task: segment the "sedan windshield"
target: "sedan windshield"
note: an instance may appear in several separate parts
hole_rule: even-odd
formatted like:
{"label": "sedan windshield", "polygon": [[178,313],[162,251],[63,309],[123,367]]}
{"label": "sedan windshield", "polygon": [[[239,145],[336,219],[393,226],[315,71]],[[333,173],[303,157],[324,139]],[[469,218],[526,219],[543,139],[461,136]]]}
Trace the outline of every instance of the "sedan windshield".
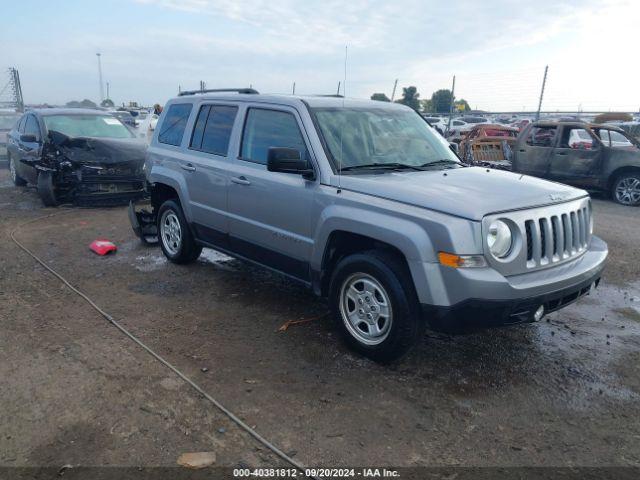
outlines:
{"label": "sedan windshield", "polygon": [[439,135],[416,113],[408,110],[381,108],[348,108],[316,108],[312,109],[323,136],[336,170],[340,168],[349,172],[379,168],[384,171],[399,169],[413,170],[425,168],[449,168],[462,165],[450,148],[448,143]]}
{"label": "sedan windshield", "polygon": [[95,137],[118,138],[132,138],[133,134],[126,128],[122,122],[113,116],[84,114],[68,114],[64,115],[58,115],[44,116],[44,122],[48,131],[56,131],[61,133],[70,137]]}

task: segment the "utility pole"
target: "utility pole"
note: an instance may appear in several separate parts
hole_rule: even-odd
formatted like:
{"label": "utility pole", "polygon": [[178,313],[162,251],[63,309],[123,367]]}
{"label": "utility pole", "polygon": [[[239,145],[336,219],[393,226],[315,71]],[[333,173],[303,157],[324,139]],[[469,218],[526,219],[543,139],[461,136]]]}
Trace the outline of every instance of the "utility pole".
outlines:
{"label": "utility pole", "polygon": [[294,80],[292,87],[292,95],[295,95],[296,83]]}
{"label": "utility pole", "polygon": [[106,82],[106,98],[109,99],[110,99],[110,83],[108,82]]}
{"label": "utility pole", "polygon": [[536,115],[536,120],[539,120],[540,116],[541,107],[544,93],[546,82],[548,70],[548,65],[545,67],[543,80],[540,94],[539,103]]}
{"label": "utility pole", "polygon": [[341,80],[340,82],[339,80],[337,90],[337,94],[335,95],[339,96],[340,94]]}
{"label": "utility pole", "polygon": [[451,94],[451,98],[449,116],[448,124],[447,129],[447,133],[450,129],[453,112],[455,100],[455,82],[456,78],[454,74],[453,78]]}
{"label": "utility pole", "polygon": [[200,91],[203,92],[206,88],[206,84],[205,82],[201,80],[200,83]]}
{"label": "utility pole", "polygon": [[104,89],[102,72],[101,61],[101,53],[97,52],[96,55],[98,60],[98,64],[99,82],[100,102],[104,101],[105,100],[104,93]]}
{"label": "utility pole", "polygon": [[391,97],[391,102],[395,101],[394,100],[395,95],[398,81],[398,79],[396,79],[394,83],[394,85]]}

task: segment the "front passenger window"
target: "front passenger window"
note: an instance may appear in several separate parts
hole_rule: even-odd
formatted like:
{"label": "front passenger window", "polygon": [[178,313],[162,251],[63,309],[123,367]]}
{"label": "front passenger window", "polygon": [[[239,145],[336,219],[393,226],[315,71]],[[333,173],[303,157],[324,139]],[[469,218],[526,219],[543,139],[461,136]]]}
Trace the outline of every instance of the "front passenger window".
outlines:
{"label": "front passenger window", "polygon": [[269,148],[276,147],[292,148],[298,150],[302,159],[309,159],[306,146],[294,115],[288,112],[255,108],[250,108],[247,115],[242,141],[241,154],[241,159],[263,164],[267,164],[267,156]]}

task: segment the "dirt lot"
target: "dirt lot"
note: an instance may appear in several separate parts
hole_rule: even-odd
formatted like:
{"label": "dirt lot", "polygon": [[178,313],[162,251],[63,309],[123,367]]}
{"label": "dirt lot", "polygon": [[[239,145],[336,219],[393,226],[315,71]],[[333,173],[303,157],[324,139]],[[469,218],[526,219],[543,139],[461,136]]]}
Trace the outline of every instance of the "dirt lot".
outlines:
{"label": "dirt lot", "polygon": [[[597,292],[541,323],[462,336],[428,335],[415,351],[398,363],[386,368],[351,354],[337,340],[337,333],[322,319],[278,331],[283,322],[322,315],[326,307],[306,291],[281,278],[209,251],[193,266],[167,264],[158,249],[141,246],[130,230],[125,209],[77,210],[25,227],[17,236],[122,323],[274,443],[305,464],[320,466],[640,466],[640,209],[624,208],[603,200],[595,200],[596,232],[609,243],[611,254],[604,282]],[[54,211],[42,209],[34,191],[12,187],[6,170],[0,170],[0,460],[0,466],[124,465],[133,466],[174,465],[180,453],[196,451],[216,451],[218,465],[276,466],[283,463],[235,426],[174,375],[120,333],[12,243],[8,232],[21,222]],[[116,255],[100,258],[87,249],[91,239],[108,237],[120,246]]]}

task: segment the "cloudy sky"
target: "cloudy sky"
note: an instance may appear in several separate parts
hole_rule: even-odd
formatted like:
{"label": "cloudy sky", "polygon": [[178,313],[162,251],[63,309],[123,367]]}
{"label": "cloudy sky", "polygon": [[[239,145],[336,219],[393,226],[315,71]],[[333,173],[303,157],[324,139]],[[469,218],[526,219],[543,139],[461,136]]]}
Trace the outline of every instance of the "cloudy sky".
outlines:
{"label": "cloudy sky", "polygon": [[[333,94],[344,74],[344,50],[348,45],[347,96],[368,97],[375,92],[391,94],[396,77],[400,87],[415,85],[424,99],[437,89],[450,87],[452,76],[456,75],[456,97],[467,99],[472,107],[496,110],[535,109],[545,64],[550,67],[543,109],[640,110],[640,65],[638,61],[640,2],[636,0],[499,0],[487,1],[375,0],[242,0],[39,0],[4,2],[0,35],[0,68],[15,66],[20,71],[25,99],[30,103],[64,103],[72,99],[99,99],[96,51],[102,53],[104,79],[110,83],[111,97],[118,103],[134,100],[145,104],[162,103],[182,89],[196,88],[203,79],[209,88],[252,86],[263,92],[290,93],[294,80],[297,94]],[[0,76],[0,90],[6,83]]]}

